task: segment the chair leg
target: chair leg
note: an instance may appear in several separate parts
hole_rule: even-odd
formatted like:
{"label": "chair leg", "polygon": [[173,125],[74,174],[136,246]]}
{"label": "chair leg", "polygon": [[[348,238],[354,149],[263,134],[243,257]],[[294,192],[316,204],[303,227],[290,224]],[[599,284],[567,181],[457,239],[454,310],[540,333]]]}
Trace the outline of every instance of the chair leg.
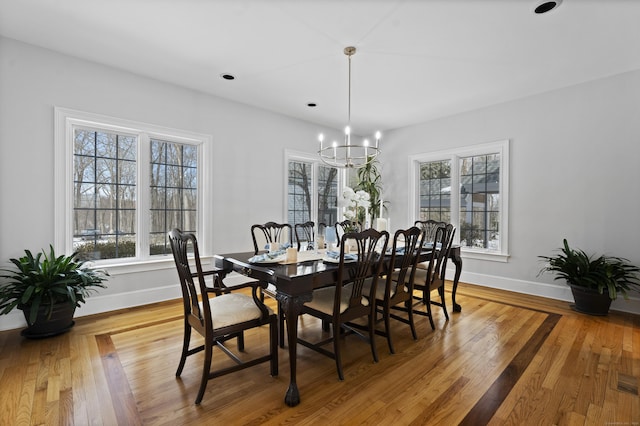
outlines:
{"label": "chair leg", "polygon": [[205,356],[202,375],[200,387],[195,401],[196,406],[200,404],[205,392],[209,378],[213,350],[212,343],[205,341]]}
{"label": "chair leg", "polygon": [[341,327],[337,324],[333,323],[333,334],[334,354],[339,380],[342,381],[344,380],[344,376],[342,366],[339,340]]}
{"label": "chair leg", "polygon": [[393,346],[391,334],[390,329],[390,307],[386,305],[385,305],[383,309],[383,313],[385,326],[385,331],[387,339],[389,349],[391,354],[395,354],[395,351]]}
{"label": "chair leg", "polygon": [[417,341],[417,336],[413,315],[413,308],[412,310],[410,306],[407,311],[408,319],[413,339]]}
{"label": "chair leg", "polygon": [[278,335],[282,333],[280,328],[278,326],[278,320],[274,318],[271,321],[269,325],[270,333],[270,352],[271,356],[270,363],[270,370],[271,376],[278,376]]}
{"label": "chair leg", "polygon": [[[375,339],[375,308],[372,313],[368,315],[369,323],[369,337],[372,354],[375,363],[377,363],[379,359],[378,358],[377,349]],[[388,337],[391,334],[387,333]]]}
{"label": "chair leg", "polygon": [[237,337],[237,346],[239,351],[243,352],[245,348],[244,335],[244,331],[240,331]]}
{"label": "chair leg", "polygon": [[183,370],[186,361],[187,355],[189,348],[191,332],[191,326],[185,321],[184,335],[183,342],[183,347],[181,356],[177,370],[175,375],[178,377],[180,376]]}
{"label": "chair leg", "polygon": [[438,287],[438,292],[440,296],[441,300],[441,305],[443,309],[445,317],[448,322],[449,318],[448,313],[446,306],[445,299],[444,285]]}
{"label": "chair leg", "polygon": [[435,330],[435,325],[433,320],[433,316],[431,306],[430,292],[427,288],[424,291],[425,298],[424,302],[426,307],[428,316],[432,330]]}

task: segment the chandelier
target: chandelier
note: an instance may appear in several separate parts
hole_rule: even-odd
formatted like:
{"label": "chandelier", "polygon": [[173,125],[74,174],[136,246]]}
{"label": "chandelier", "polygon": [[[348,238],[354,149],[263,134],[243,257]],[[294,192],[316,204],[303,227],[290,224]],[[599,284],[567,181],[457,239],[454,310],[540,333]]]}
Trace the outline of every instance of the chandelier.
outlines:
{"label": "chandelier", "polygon": [[351,136],[351,57],[357,52],[355,47],[350,46],[343,49],[348,58],[348,122],[345,128],[344,142],[340,144],[336,141],[325,144],[323,133],[318,136],[319,144],[319,149],[318,154],[323,162],[333,167],[346,168],[360,168],[365,166],[374,160],[380,152],[378,145],[381,137],[380,132],[376,132],[375,137],[375,144],[370,144],[369,139],[364,139],[361,143],[357,144],[352,143]]}

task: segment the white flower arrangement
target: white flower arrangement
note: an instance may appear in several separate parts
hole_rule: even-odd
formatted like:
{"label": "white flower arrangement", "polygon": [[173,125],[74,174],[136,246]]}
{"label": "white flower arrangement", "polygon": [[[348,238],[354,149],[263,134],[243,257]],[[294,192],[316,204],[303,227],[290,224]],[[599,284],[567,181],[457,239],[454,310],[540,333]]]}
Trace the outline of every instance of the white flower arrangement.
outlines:
{"label": "white flower arrangement", "polygon": [[364,225],[369,207],[370,207],[370,194],[362,190],[355,191],[350,187],[345,187],[342,192],[342,195],[340,201],[340,205],[345,208],[344,217],[349,220],[357,221]]}

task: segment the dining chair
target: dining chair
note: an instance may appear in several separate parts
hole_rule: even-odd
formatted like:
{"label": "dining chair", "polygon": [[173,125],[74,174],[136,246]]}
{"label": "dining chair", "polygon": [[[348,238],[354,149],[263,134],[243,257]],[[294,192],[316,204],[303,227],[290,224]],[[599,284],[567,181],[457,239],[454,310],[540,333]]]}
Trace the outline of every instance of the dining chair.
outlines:
{"label": "dining chair", "polygon": [[[384,322],[384,331],[376,330],[376,334],[387,337],[390,353],[395,354],[390,324],[390,320],[394,319],[409,325],[413,339],[418,340],[414,322],[412,304],[413,287],[416,269],[422,248],[424,235],[419,228],[415,226],[405,230],[401,229],[396,231],[393,239],[393,243],[385,261],[385,274],[377,282],[377,287],[375,294],[376,312],[381,315]],[[407,314],[406,318],[391,312],[398,305],[402,305]],[[368,286],[372,284],[372,279],[366,281],[364,293],[368,293]]]}
{"label": "dining chair", "polygon": [[349,220],[345,220],[336,223],[334,227],[336,232],[338,246],[339,246],[343,235],[348,232],[353,232],[354,229],[357,229],[358,231],[362,230],[361,223],[357,221]]}
{"label": "dining chair", "polygon": [[[368,229],[362,232],[352,233],[345,233],[342,237],[340,253],[338,260],[337,279],[335,285],[324,287],[314,290],[312,300],[304,304],[301,309],[301,313],[311,315],[331,325],[331,337],[321,341],[313,343],[298,336],[298,342],[306,347],[335,360],[338,375],[340,380],[344,380],[341,358],[340,337],[345,335],[340,330],[345,330],[369,342],[374,362],[378,362],[378,357],[375,342],[375,291],[384,260],[384,253],[388,243],[389,235],[387,231],[379,232],[373,229]],[[352,321],[365,316],[368,321],[368,335],[352,325]],[[344,248],[347,240],[352,240],[357,248],[356,252],[346,253]],[[364,285],[369,277],[373,277],[367,293],[364,292]],[[333,352],[322,347],[333,342]]]}
{"label": "dining chair", "polygon": [[439,226],[445,226],[448,224],[443,221],[438,221],[431,219],[426,220],[416,220],[413,225],[419,227],[422,231],[424,235],[424,242],[431,242],[434,240],[436,231]]}
{"label": "dining chair", "polygon": [[[431,307],[433,305],[442,307],[447,322],[449,318],[445,301],[444,288],[447,262],[456,230],[452,224],[440,224],[436,229],[433,238],[430,242],[432,253],[428,261],[424,262],[418,263],[415,274],[414,283],[414,289],[422,293],[419,295],[413,294],[413,299],[417,301],[412,307],[415,314],[427,316],[430,322],[431,327],[434,331],[435,329]],[[431,299],[431,292],[436,289],[440,296],[440,303]],[[418,304],[425,304],[427,312],[414,309]],[[425,236],[424,242],[428,241]]]}
{"label": "dining chair", "polygon": [[[182,352],[176,374],[176,378],[181,375],[188,356],[204,351],[204,360],[200,386],[195,402],[196,406],[201,403],[208,380],[265,362],[270,361],[270,375],[278,376],[277,318],[272,310],[261,302],[258,293],[258,287],[264,284],[252,281],[226,288],[219,270],[203,271],[195,235],[174,229],[168,235],[181,286],[184,312],[184,335]],[[224,344],[228,341],[236,337],[238,351],[244,352],[244,331],[264,325],[269,325],[269,354],[243,361]],[[212,371],[211,366],[214,346],[218,348],[235,361],[235,365]],[[193,329],[204,338],[203,344],[190,349],[190,340]],[[210,275],[212,279],[212,286],[207,286],[205,279]],[[251,288],[251,296],[237,290]],[[195,264],[195,272],[193,272],[189,259],[191,255]]]}
{"label": "dining chair", "polygon": [[[251,232],[254,248],[254,254],[258,254],[261,251],[266,249],[265,246],[271,243],[278,243],[282,245],[286,243],[291,246],[293,233],[291,225],[285,223],[283,224],[270,221],[263,224],[254,224],[251,228]],[[285,340],[285,317],[279,301],[277,302],[278,314],[279,346],[284,348]],[[260,289],[260,298],[263,302],[265,294],[276,300],[276,287],[271,283],[266,283]]]}
{"label": "dining chair", "polygon": [[315,241],[315,223],[312,221],[307,221],[307,222],[295,224],[294,229],[298,252],[303,248],[303,245],[306,250],[313,249]]}
{"label": "dining chair", "polygon": [[254,246],[254,253],[257,254],[261,251],[266,249],[266,245],[272,243],[279,243],[280,245],[287,244],[292,245],[293,234],[291,225],[284,223],[278,223],[271,221],[266,223],[252,225],[251,229],[251,233]]}

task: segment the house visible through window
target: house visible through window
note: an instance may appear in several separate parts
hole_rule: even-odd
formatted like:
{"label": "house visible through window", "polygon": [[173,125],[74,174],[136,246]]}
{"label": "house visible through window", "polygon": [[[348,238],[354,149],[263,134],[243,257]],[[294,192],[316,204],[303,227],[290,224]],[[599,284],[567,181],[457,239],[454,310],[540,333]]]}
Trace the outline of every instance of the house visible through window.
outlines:
{"label": "house visible through window", "polygon": [[457,229],[457,240],[463,249],[490,254],[507,255],[508,193],[508,141],[430,154],[425,154],[412,157],[412,163],[416,170],[417,181],[416,198],[410,202],[417,206],[417,219],[422,220],[430,219],[454,224]]}

